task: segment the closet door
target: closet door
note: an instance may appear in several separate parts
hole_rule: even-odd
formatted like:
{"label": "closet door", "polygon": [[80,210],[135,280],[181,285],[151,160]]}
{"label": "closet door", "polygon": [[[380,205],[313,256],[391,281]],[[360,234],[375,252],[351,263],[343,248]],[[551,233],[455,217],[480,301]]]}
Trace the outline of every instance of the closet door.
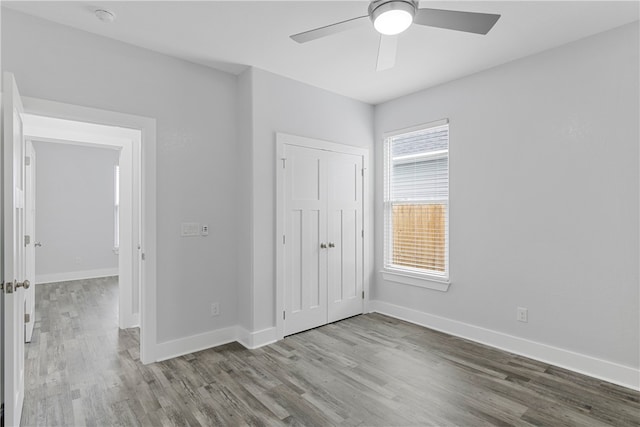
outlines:
{"label": "closet door", "polygon": [[332,152],[327,152],[327,159],[327,212],[328,268],[327,272],[328,292],[328,323],[363,313],[363,199],[362,156]]}
{"label": "closet door", "polygon": [[320,245],[326,245],[327,227],[326,209],[327,199],[327,184],[326,155],[325,151],[290,145],[286,145],[285,190],[285,269],[284,273],[285,285],[285,309],[286,315],[284,334],[288,335],[319,326],[327,323],[327,249]]}

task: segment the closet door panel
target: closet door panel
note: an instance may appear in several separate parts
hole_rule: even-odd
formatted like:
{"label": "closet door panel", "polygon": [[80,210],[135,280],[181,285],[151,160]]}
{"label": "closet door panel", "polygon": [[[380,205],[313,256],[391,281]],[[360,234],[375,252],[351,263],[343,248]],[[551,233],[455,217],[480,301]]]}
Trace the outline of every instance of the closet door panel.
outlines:
{"label": "closet door panel", "polygon": [[327,221],[326,214],[326,163],[324,151],[294,146],[289,146],[286,151],[287,161],[285,187],[285,225],[286,233],[285,256],[285,309],[286,313],[285,336],[319,326],[327,323],[327,251],[319,246],[325,241]]}
{"label": "closet door panel", "polygon": [[327,164],[327,174],[328,194],[327,205],[329,246],[328,251],[328,320],[331,322],[362,313],[363,307],[362,295],[363,285],[362,190],[362,156],[338,153],[329,153]]}

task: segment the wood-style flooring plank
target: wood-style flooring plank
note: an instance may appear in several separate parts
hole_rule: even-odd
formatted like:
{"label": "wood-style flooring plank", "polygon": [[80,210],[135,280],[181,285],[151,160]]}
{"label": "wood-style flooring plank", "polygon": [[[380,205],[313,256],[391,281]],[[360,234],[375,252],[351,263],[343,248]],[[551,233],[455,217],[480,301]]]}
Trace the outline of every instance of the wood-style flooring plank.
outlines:
{"label": "wood-style flooring plank", "polygon": [[390,426],[619,426],[640,427],[640,393],[632,390],[529,359],[378,314],[361,315],[298,334],[257,350],[247,350],[236,342],[146,366],[139,362],[139,330],[119,330],[117,323],[117,277],[37,285],[34,338],[26,347],[26,384],[22,426]]}

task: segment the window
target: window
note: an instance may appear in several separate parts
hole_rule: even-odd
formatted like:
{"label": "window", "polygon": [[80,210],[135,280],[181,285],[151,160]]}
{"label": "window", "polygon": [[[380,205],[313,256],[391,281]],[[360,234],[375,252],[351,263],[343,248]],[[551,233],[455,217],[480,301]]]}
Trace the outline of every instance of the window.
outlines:
{"label": "window", "polygon": [[114,168],[114,252],[118,254],[119,246],[119,186],[120,176],[119,165],[115,165]]}
{"label": "window", "polygon": [[384,263],[385,271],[438,281],[448,282],[449,278],[448,258],[449,236],[448,220],[449,206],[449,182],[448,178],[449,162],[449,126],[446,120],[408,131],[387,136],[385,140],[385,156],[384,173],[385,181],[384,208],[385,232]]}

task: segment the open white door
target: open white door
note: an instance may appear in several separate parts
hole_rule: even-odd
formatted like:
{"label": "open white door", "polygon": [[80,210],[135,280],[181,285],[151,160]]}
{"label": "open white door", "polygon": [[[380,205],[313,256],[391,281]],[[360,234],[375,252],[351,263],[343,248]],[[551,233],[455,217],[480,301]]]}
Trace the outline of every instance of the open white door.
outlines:
{"label": "open white door", "polygon": [[25,225],[24,195],[25,147],[22,119],[23,109],[21,99],[13,75],[6,72],[3,77],[3,131],[3,173],[4,187],[3,212],[4,216],[3,227],[3,254],[4,330],[4,374],[5,426],[19,426],[24,396],[24,373],[25,359],[24,351],[25,345],[24,336],[25,294],[24,289],[30,284],[25,278],[26,267],[25,262],[24,229]]}
{"label": "open white door", "polygon": [[[35,285],[35,259],[36,255],[35,212],[36,207],[35,202],[35,190],[36,158],[35,150],[31,141],[26,140],[25,169],[25,239],[24,243],[25,249],[25,256],[26,272],[25,277],[30,283]],[[25,290],[25,342],[31,342],[35,321],[35,286],[31,286]]]}

